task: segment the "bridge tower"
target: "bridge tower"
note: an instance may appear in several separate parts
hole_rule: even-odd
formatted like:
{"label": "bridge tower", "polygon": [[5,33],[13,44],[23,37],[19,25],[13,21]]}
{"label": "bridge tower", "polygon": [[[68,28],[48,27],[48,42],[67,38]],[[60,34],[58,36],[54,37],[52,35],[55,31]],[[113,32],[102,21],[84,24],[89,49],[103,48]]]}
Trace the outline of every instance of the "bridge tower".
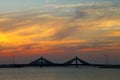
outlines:
{"label": "bridge tower", "polygon": [[40,57],[40,58],[29,63],[29,65],[36,66],[40,66],[40,67],[53,65],[54,63],[42,57]]}
{"label": "bridge tower", "polygon": [[64,65],[76,65],[74,66],[78,67],[78,65],[89,65],[91,64],[81,59],[76,56],[76,57],[64,63]]}

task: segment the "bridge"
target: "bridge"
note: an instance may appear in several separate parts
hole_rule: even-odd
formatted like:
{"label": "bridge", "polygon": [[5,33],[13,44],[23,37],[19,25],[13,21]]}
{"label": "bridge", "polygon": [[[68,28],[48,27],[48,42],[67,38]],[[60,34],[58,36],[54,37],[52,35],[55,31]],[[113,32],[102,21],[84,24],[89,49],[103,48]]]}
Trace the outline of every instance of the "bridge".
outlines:
{"label": "bridge", "polygon": [[4,65],[0,65],[0,68],[16,68],[31,67],[42,67],[40,68],[45,67],[76,67],[76,68],[80,66],[84,66],[83,67],[85,66],[90,67],[105,68],[120,68],[120,65],[105,64],[92,64],[80,58],[76,57],[73,58],[69,60],[64,63],[55,63],[43,57],[41,57],[35,60],[30,62],[31,63],[25,64],[16,64]]}
{"label": "bridge", "polygon": [[41,57],[38,59],[33,61],[28,64],[30,66],[38,66],[42,67],[45,66],[76,66],[76,67],[80,65],[84,65],[84,66],[86,65],[90,65],[91,64],[77,57],[74,58],[69,60],[70,61],[68,61],[64,63],[59,64],[61,63],[55,63],[49,60],[42,57]]}

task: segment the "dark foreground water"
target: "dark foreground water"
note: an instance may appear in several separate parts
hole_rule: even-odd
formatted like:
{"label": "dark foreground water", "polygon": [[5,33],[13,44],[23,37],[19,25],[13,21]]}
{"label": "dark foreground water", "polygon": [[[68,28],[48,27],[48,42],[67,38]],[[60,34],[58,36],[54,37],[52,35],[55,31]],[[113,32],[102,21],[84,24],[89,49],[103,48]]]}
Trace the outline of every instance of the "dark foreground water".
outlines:
{"label": "dark foreground water", "polygon": [[54,68],[55,67],[52,67],[48,68],[12,68],[14,69],[10,68],[12,69],[5,68],[7,69],[3,68],[5,69],[0,68],[0,80],[120,80],[120,69],[106,69],[90,68],[74,68],[68,67],[70,68],[65,68],[61,67],[61,68],[56,67]]}

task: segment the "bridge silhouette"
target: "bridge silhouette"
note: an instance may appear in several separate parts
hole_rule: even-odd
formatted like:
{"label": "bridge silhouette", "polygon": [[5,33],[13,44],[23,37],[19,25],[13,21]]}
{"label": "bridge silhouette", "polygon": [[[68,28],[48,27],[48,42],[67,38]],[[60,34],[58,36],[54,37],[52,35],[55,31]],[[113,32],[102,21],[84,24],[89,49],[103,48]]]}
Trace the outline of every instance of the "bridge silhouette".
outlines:
{"label": "bridge silhouette", "polygon": [[56,64],[52,62],[42,57],[38,59],[29,63],[28,65],[35,66],[39,66],[43,67],[44,66],[54,65]]}
{"label": "bridge silhouette", "polygon": [[80,58],[78,58],[77,56],[69,60],[64,63],[55,63],[43,57],[41,57],[35,60],[30,62],[31,63],[25,64],[16,64],[4,65],[0,65],[0,68],[16,68],[31,67],[42,67],[40,68],[45,67],[71,67],[69,66],[73,67],[77,67],[75,68],[82,66],[83,67],[88,66],[86,67],[90,67],[105,68],[120,68],[120,65],[105,64],[92,64]]}
{"label": "bridge silhouette", "polygon": [[74,58],[67,61],[68,62],[63,63],[59,64],[61,63],[55,63],[49,60],[42,57],[41,57],[38,59],[33,61],[28,64],[30,66],[41,66],[39,67],[48,66],[74,66],[78,67],[80,65],[85,65],[83,66],[87,65],[91,65],[91,64],[77,57]]}

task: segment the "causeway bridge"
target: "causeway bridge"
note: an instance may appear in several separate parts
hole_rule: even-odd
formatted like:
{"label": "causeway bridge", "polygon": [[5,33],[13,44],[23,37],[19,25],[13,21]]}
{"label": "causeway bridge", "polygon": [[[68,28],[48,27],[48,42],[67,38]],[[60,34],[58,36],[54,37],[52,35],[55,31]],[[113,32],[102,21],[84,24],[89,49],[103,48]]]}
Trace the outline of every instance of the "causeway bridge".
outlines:
{"label": "causeway bridge", "polygon": [[91,65],[91,64],[77,57],[74,58],[67,61],[68,62],[63,63],[59,64],[61,63],[55,63],[42,57],[40,57],[40,58],[36,60],[29,63],[28,65],[31,66],[38,66],[42,67],[47,66],[73,66],[78,67],[80,65],[85,65],[83,66],[87,65],[85,66],[90,65]]}
{"label": "causeway bridge", "polygon": [[43,57],[41,57],[35,60],[30,62],[31,63],[25,64],[16,64],[4,65],[0,65],[0,68],[17,68],[32,67],[42,67],[40,68],[47,67],[68,67],[72,66],[73,67],[77,67],[75,68],[82,66],[83,67],[87,67],[85,66],[89,67],[104,68],[120,68],[120,65],[105,64],[92,64],[84,60],[79,58],[79,57],[76,56],[76,57],[69,60],[63,63],[55,63]]}

